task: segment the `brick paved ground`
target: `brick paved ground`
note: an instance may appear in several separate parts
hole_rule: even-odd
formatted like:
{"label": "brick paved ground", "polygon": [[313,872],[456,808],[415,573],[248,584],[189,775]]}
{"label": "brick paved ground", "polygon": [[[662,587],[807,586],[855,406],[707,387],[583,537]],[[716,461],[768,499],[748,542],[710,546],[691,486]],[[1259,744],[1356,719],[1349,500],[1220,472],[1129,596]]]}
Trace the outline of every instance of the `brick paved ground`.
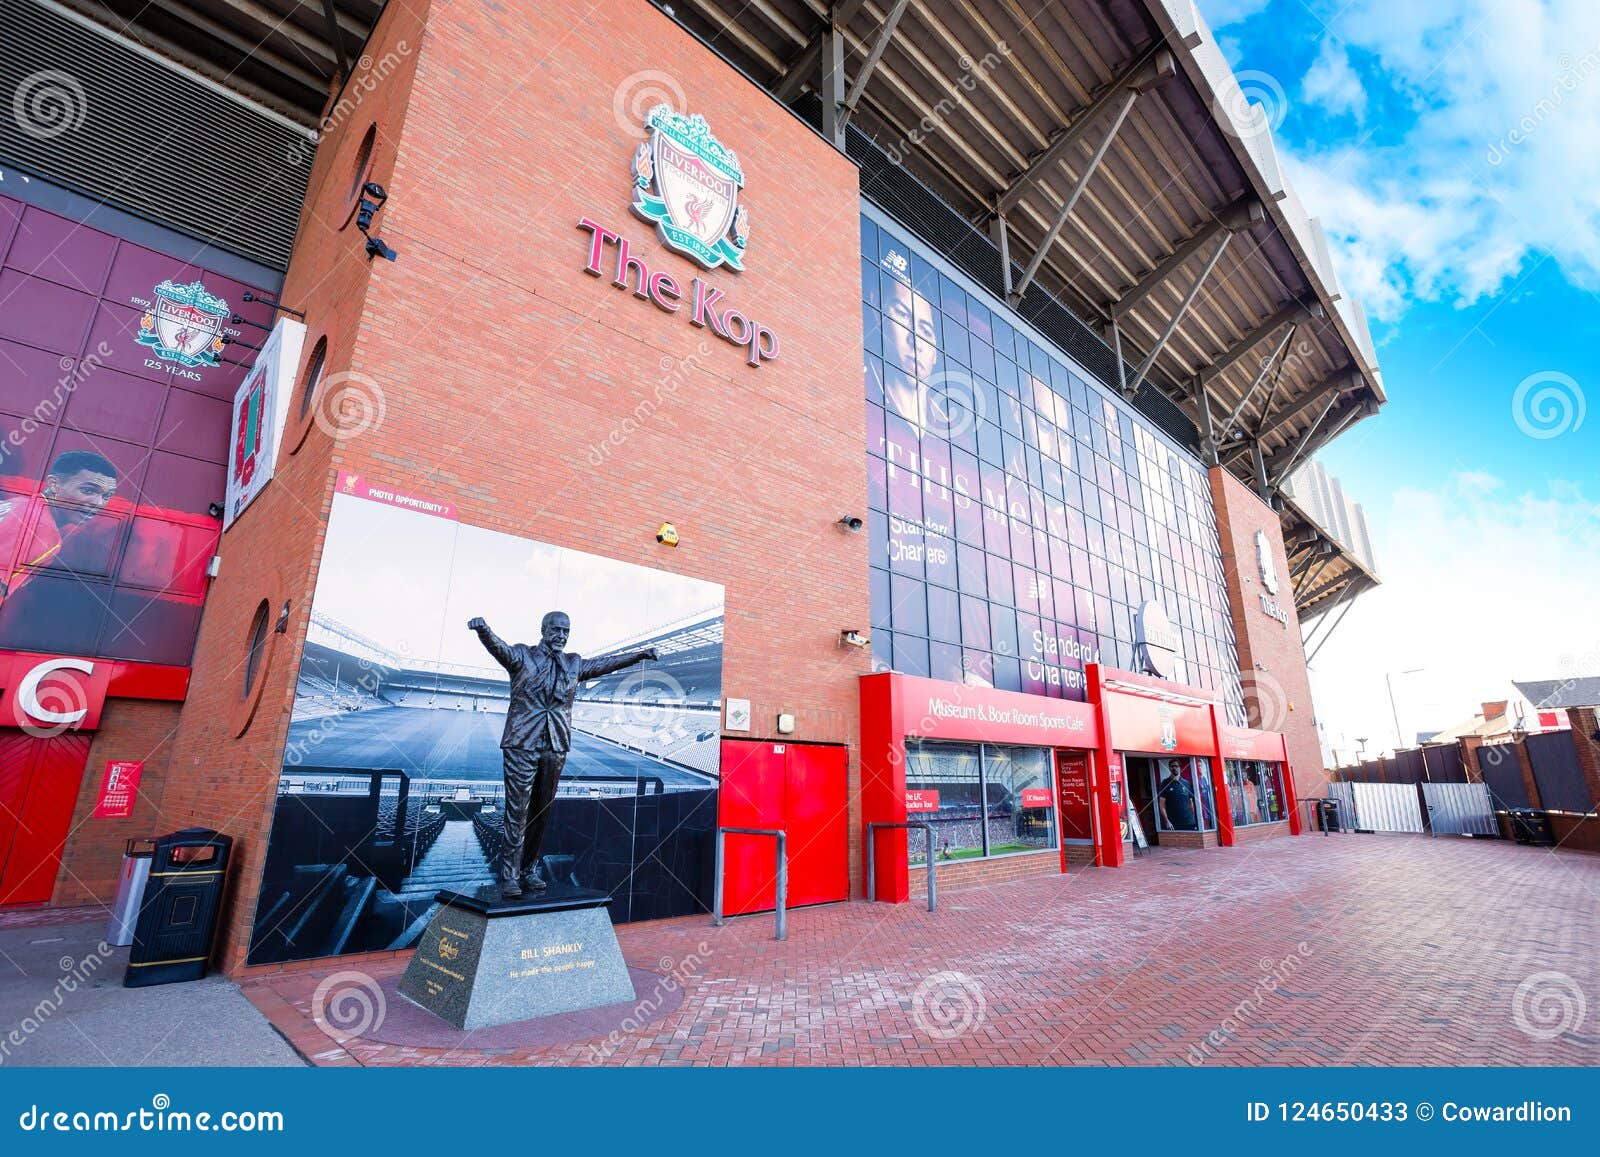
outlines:
{"label": "brick paved ground", "polygon": [[[505,1050],[427,1050],[347,1040],[342,1048],[310,1021],[311,993],[330,970],[264,976],[244,990],[304,1054],[323,1064],[715,1064],[719,1065],[1164,1064],[1600,1064],[1600,855],[1539,850],[1490,841],[1347,835],[1273,840],[1240,850],[1158,852],[1121,870],[1090,870],[945,893],[936,916],[917,906],[837,905],[792,913],[788,943],[771,941],[771,918],[749,918],[716,930],[701,918],[622,928],[619,936],[630,963],[657,971],[703,953],[678,1010],[618,1040]],[[402,960],[363,966],[379,979],[400,971]]]}

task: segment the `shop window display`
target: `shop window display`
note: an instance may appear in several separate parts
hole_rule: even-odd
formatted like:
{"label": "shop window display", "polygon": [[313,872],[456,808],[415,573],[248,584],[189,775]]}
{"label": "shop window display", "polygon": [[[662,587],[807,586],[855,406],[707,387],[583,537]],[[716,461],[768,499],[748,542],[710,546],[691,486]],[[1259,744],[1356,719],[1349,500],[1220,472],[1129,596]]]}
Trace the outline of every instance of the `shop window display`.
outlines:
{"label": "shop window display", "polygon": [[[906,749],[906,785],[909,819],[933,824],[936,856],[943,862],[1050,849],[1056,846],[1053,784],[1049,749],[981,744],[931,743],[909,740]],[[914,832],[907,848],[913,865],[925,862],[925,846],[919,834]]]}

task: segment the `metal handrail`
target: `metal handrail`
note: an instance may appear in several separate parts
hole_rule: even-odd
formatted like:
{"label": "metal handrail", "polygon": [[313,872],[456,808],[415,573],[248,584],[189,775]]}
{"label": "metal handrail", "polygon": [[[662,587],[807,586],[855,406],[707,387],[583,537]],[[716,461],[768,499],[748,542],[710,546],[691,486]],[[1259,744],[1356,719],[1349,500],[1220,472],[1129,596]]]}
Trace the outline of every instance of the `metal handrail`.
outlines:
{"label": "metal handrail", "polygon": [[787,932],[786,905],[788,875],[786,845],[786,832],[782,829],[760,829],[733,827],[718,827],[716,831],[716,859],[714,889],[713,924],[719,927],[724,925],[724,865],[726,835],[733,834],[776,837],[776,879],[776,940],[785,941]]}
{"label": "metal handrail", "polygon": [[886,822],[870,822],[866,825],[867,831],[867,898],[869,902],[875,901],[875,829],[923,829],[926,838],[927,898],[929,912],[935,912],[937,903],[936,878],[936,868],[934,856],[934,833],[931,823],[920,821],[898,823]]}

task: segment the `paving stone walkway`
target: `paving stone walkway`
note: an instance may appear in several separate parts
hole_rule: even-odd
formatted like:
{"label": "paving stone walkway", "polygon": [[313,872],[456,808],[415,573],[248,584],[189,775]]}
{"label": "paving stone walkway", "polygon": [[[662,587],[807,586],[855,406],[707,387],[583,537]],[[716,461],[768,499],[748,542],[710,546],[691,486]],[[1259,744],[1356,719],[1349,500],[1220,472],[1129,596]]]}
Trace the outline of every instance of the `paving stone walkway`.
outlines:
{"label": "paving stone walkway", "polygon": [[312,1021],[320,985],[324,1010],[349,988],[344,1029],[383,1015],[379,982],[403,969],[403,960],[275,974],[246,982],[244,992],[303,1054],[318,1064],[612,1065],[1419,1065],[1600,1064],[1600,855],[1520,847],[1499,841],[1376,835],[1283,838],[1238,849],[1157,852],[1119,870],[1084,870],[942,893],[937,915],[917,905],[842,904],[791,912],[787,943],[773,941],[771,917],[745,918],[718,930],[701,917],[620,928],[628,962],[683,983],[683,1003],[664,1017],[651,1009],[618,1008],[611,1036],[541,1047],[428,1049],[376,1043]]}

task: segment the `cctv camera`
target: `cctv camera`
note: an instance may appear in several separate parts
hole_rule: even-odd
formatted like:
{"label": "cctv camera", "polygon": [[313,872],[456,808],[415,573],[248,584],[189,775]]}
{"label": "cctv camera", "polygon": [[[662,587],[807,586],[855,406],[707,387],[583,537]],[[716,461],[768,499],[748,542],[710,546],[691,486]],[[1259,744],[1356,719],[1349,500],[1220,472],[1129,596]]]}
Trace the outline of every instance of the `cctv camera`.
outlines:
{"label": "cctv camera", "polygon": [[847,515],[837,519],[839,525],[852,532],[860,530],[864,524],[862,519],[858,516],[852,515]]}
{"label": "cctv camera", "polygon": [[663,522],[656,533],[656,542],[669,547],[677,547],[680,541],[679,534],[671,523]]}
{"label": "cctv camera", "polygon": [[842,644],[857,647],[867,647],[871,641],[869,636],[853,629],[846,629],[841,631],[840,638]]}

